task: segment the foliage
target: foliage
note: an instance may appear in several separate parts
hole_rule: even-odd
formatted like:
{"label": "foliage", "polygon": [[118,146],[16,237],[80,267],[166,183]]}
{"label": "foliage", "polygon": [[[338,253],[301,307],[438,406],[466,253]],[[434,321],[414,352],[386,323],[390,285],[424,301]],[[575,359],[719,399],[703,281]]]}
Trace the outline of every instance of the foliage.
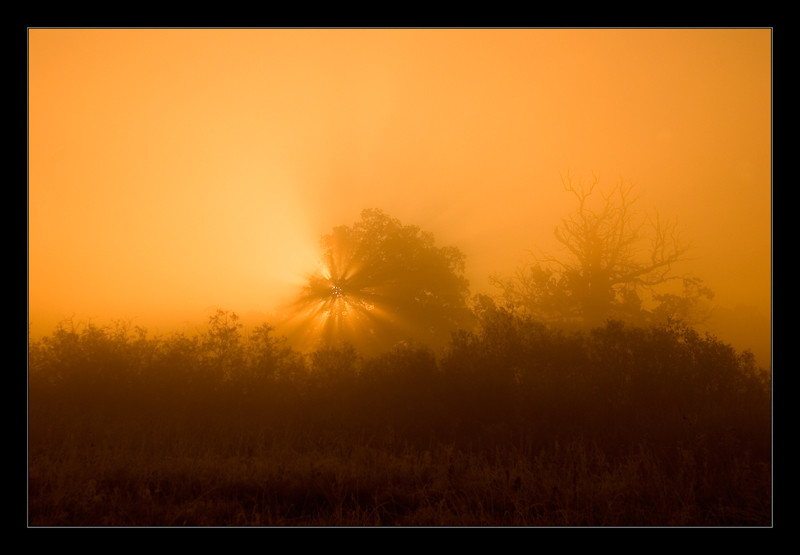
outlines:
{"label": "foliage", "polygon": [[322,346],[305,357],[285,345],[285,338],[271,337],[272,327],[265,323],[243,338],[236,313],[220,311],[210,317],[209,331],[192,338],[181,334],[147,338],[145,329],[123,321],[103,328],[66,321],[59,324],[53,335],[29,345],[29,385],[36,394],[64,394],[87,402],[140,397],[151,402],[178,406],[184,403],[211,406],[218,402],[241,407],[246,402],[262,408],[308,404],[301,413],[329,420],[332,411],[343,417],[360,419],[367,414],[375,424],[386,418],[420,430],[426,425],[458,435],[458,425],[468,436],[486,425],[545,428],[545,421],[557,431],[566,423],[589,431],[597,422],[631,427],[650,418],[660,420],[666,415],[702,415],[734,421],[734,412],[749,420],[769,406],[770,376],[756,366],[751,352],[739,353],[710,334],[702,336],[685,324],[671,321],[659,326],[635,327],[614,320],[588,333],[558,331],[527,315],[522,315],[479,298],[479,329],[455,333],[441,359],[426,347],[401,345],[379,356],[365,358],[350,344]]}
{"label": "foliage", "polygon": [[235,368],[241,367],[244,355],[242,347],[240,329],[244,326],[238,322],[239,318],[235,313],[219,309],[209,317],[209,330],[202,335],[201,342],[207,368],[221,375],[225,378],[231,378]]}
{"label": "foliage", "polygon": [[684,418],[703,418],[707,426],[744,428],[769,419],[770,376],[755,365],[752,353],[739,353],[710,334],[703,337],[686,324],[672,321],[660,326],[636,327],[612,320],[588,334],[581,332],[568,333],[548,326],[528,315],[519,315],[506,308],[488,307],[480,314],[480,329],[472,332],[462,331],[455,335],[441,366],[452,393],[445,401],[469,428],[485,426],[494,422],[517,422],[521,427],[535,426],[541,435],[550,429],[558,434],[578,430],[594,434],[622,434],[663,433],[663,422],[677,422]]}
{"label": "foliage", "polygon": [[323,254],[321,271],[310,277],[296,306],[307,317],[303,329],[322,328],[322,335],[326,343],[350,342],[364,352],[373,353],[383,352],[402,342],[408,343],[419,342],[439,349],[446,344],[451,331],[469,325],[471,315],[467,305],[469,285],[464,276],[464,254],[454,247],[436,248],[433,235],[414,226],[404,226],[379,210],[363,210],[362,220],[351,226],[340,226],[321,238],[320,244]]}
{"label": "foliage", "polygon": [[352,345],[346,344],[340,347],[330,346],[322,347],[310,354],[310,370],[313,386],[323,389],[333,389],[352,388],[358,377],[360,362],[360,357]]}
{"label": "foliage", "polygon": [[[508,305],[522,310],[546,322],[575,325],[589,329],[600,326],[608,317],[642,325],[666,322],[668,318],[695,321],[708,317],[701,309],[701,299],[713,299],[713,292],[696,277],[673,274],[673,266],[685,260],[691,245],[683,239],[677,221],[662,220],[657,212],[654,217],[640,213],[634,206],[639,197],[632,194],[634,185],[625,186],[621,180],[608,195],[600,193],[602,200],[598,209],[588,206],[600,178],[593,175],[593,182],[587,185],[580,178],[576,187],[572,177],[567,174],[566,180],[562,177],[564,188],[578,200],[578,209],[555,228],[555,237],[564,247],[567,256],[558,258],[540,251],[539,255],[531,254],[534,262],[523,265],[513,277],[491,276],[490,282],[502,290],[502,297]],[[657,288],[677,280],[683,283],[682,295]]]}
{"label": "foliage", "polygon": [[306,373],[302,356],[289,347],[285,337],[273,337],[274,326],[264,323],[254,329],[249,338],[247,355],[248,365],[253,376],[271,381],[287,381],[298,380]]}

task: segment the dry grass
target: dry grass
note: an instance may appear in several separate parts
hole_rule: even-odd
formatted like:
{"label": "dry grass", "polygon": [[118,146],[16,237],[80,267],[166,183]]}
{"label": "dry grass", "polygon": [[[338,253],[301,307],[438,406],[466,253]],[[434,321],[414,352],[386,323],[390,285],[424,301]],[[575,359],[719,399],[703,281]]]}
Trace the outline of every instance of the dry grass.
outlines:
{"label": "dry grass", "polygon": [[432,440],[426,450],[411,446],[390,432],[372,438],[339,439],[286,429],[278,431],[249,422],[238,425],[223,421],[208,425],[190,419],[104,418],[86,413],[83,418],[55,418],[52,411],[32,411],[29,471],[29,513],[31,526],[177,526],[400,525],[423,526],[726,526],[767,526],[771,524],[770,469],[767,464],[750,460],[749,452],[726,452],[723,445],[711,446],[703,436],[687,436],[685,443],[666,448],[643,441],[631,446],[628,453],[611,461],[600,446],[586,438],[556,443],[536,453],[529,440],[516,445],[461,449]]}

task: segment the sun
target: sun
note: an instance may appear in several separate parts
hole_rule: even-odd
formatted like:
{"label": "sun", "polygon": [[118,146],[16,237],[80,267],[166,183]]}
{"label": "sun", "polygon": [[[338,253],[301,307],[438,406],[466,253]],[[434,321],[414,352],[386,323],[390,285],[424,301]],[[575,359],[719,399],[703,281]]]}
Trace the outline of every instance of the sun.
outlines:
{"label": "sun", "polygon": [[296,300],[283,314],[292,321],[286,328],[293,343],[315,348],[322,344],[335,345],[351,343],[361,351],[374,354],[412,343],[444,345],[452,331],[463,322],[469,326],[471,320],[466,301],[468,294],[468,281],[462,276],[464,255],[454,247],[436,248],[432,234],[422,232],[415,226],[405,226],[376,209],[362,211],[362,221],[353,225],[336,227],[331,234],[323,236],[320,243],[323,253],[314,272],[306,276],[305,283]]}
{"label": "sun", "polygon": [[334,254],[321,262],[317,271],[310,275],[297,300],[290,308],[287,323],[292,335],[302,339],[303,343],[312,347],[321,343],[333,344],[347,342],[358,346],[377,334],[394,325],[389,308],[381,309],[384,300],[379,286],[368,272],[364,272],[347,257]]}

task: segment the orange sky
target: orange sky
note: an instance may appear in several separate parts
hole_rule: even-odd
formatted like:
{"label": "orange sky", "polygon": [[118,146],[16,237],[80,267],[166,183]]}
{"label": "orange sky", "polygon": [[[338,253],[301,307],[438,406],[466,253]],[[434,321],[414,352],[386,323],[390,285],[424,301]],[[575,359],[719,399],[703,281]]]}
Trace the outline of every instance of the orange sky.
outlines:
{"label": "orange sky", "polygon": [[267,312],[299,290],[303,275],[316,268],[318,238],[339,224],[353,225],[363,208],[379,208],[395,218],[434,233],[439,246],[453,245],[465,252],[472,291],[496,292],[488,283],[488,274],[512,271],[534,245],[558,253],[552,228],[575,207],[559,181],[559,172],[588,176],[599,171],[602,185],[611,187],[620,174],[639,182],[643,208],[679,218],[696,248],[681,269],[706,279],[721,306],[750,305],[769,317],[771,294],[771,30],[116,30],[30,29],[29,34],[29,310],[33,334],[50,333],[58,320],[71,315],[106,325],[112,318],[136,317],[135,323],[163,332],[186,321],[203,322],[208,307]]}

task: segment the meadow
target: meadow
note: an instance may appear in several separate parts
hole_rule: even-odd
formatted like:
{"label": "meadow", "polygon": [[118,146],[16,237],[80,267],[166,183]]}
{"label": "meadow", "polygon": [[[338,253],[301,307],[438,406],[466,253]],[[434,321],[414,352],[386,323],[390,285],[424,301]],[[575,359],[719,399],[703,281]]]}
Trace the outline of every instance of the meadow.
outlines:
{"label": "meadow", "polygon": [[295,351],[265,325],[244,334],[232,313],[220,312],[205,333],[192,337],[182,334],[154,337],[122,320],[106,328],[63,321],[51,335],[29,344],[28,483],[28,523],[36,526],[772,526],[770,373],[755,366],[752,356],[679,324],[637,329],[612,322],[589,333],[556,331],[532,320],[500,312],[484,320],[477,331],[455,333],[446,350],[436,353],[421,345],[400,345],[379,356],[365,358],[350,344],[321,346],[307,355]]}

